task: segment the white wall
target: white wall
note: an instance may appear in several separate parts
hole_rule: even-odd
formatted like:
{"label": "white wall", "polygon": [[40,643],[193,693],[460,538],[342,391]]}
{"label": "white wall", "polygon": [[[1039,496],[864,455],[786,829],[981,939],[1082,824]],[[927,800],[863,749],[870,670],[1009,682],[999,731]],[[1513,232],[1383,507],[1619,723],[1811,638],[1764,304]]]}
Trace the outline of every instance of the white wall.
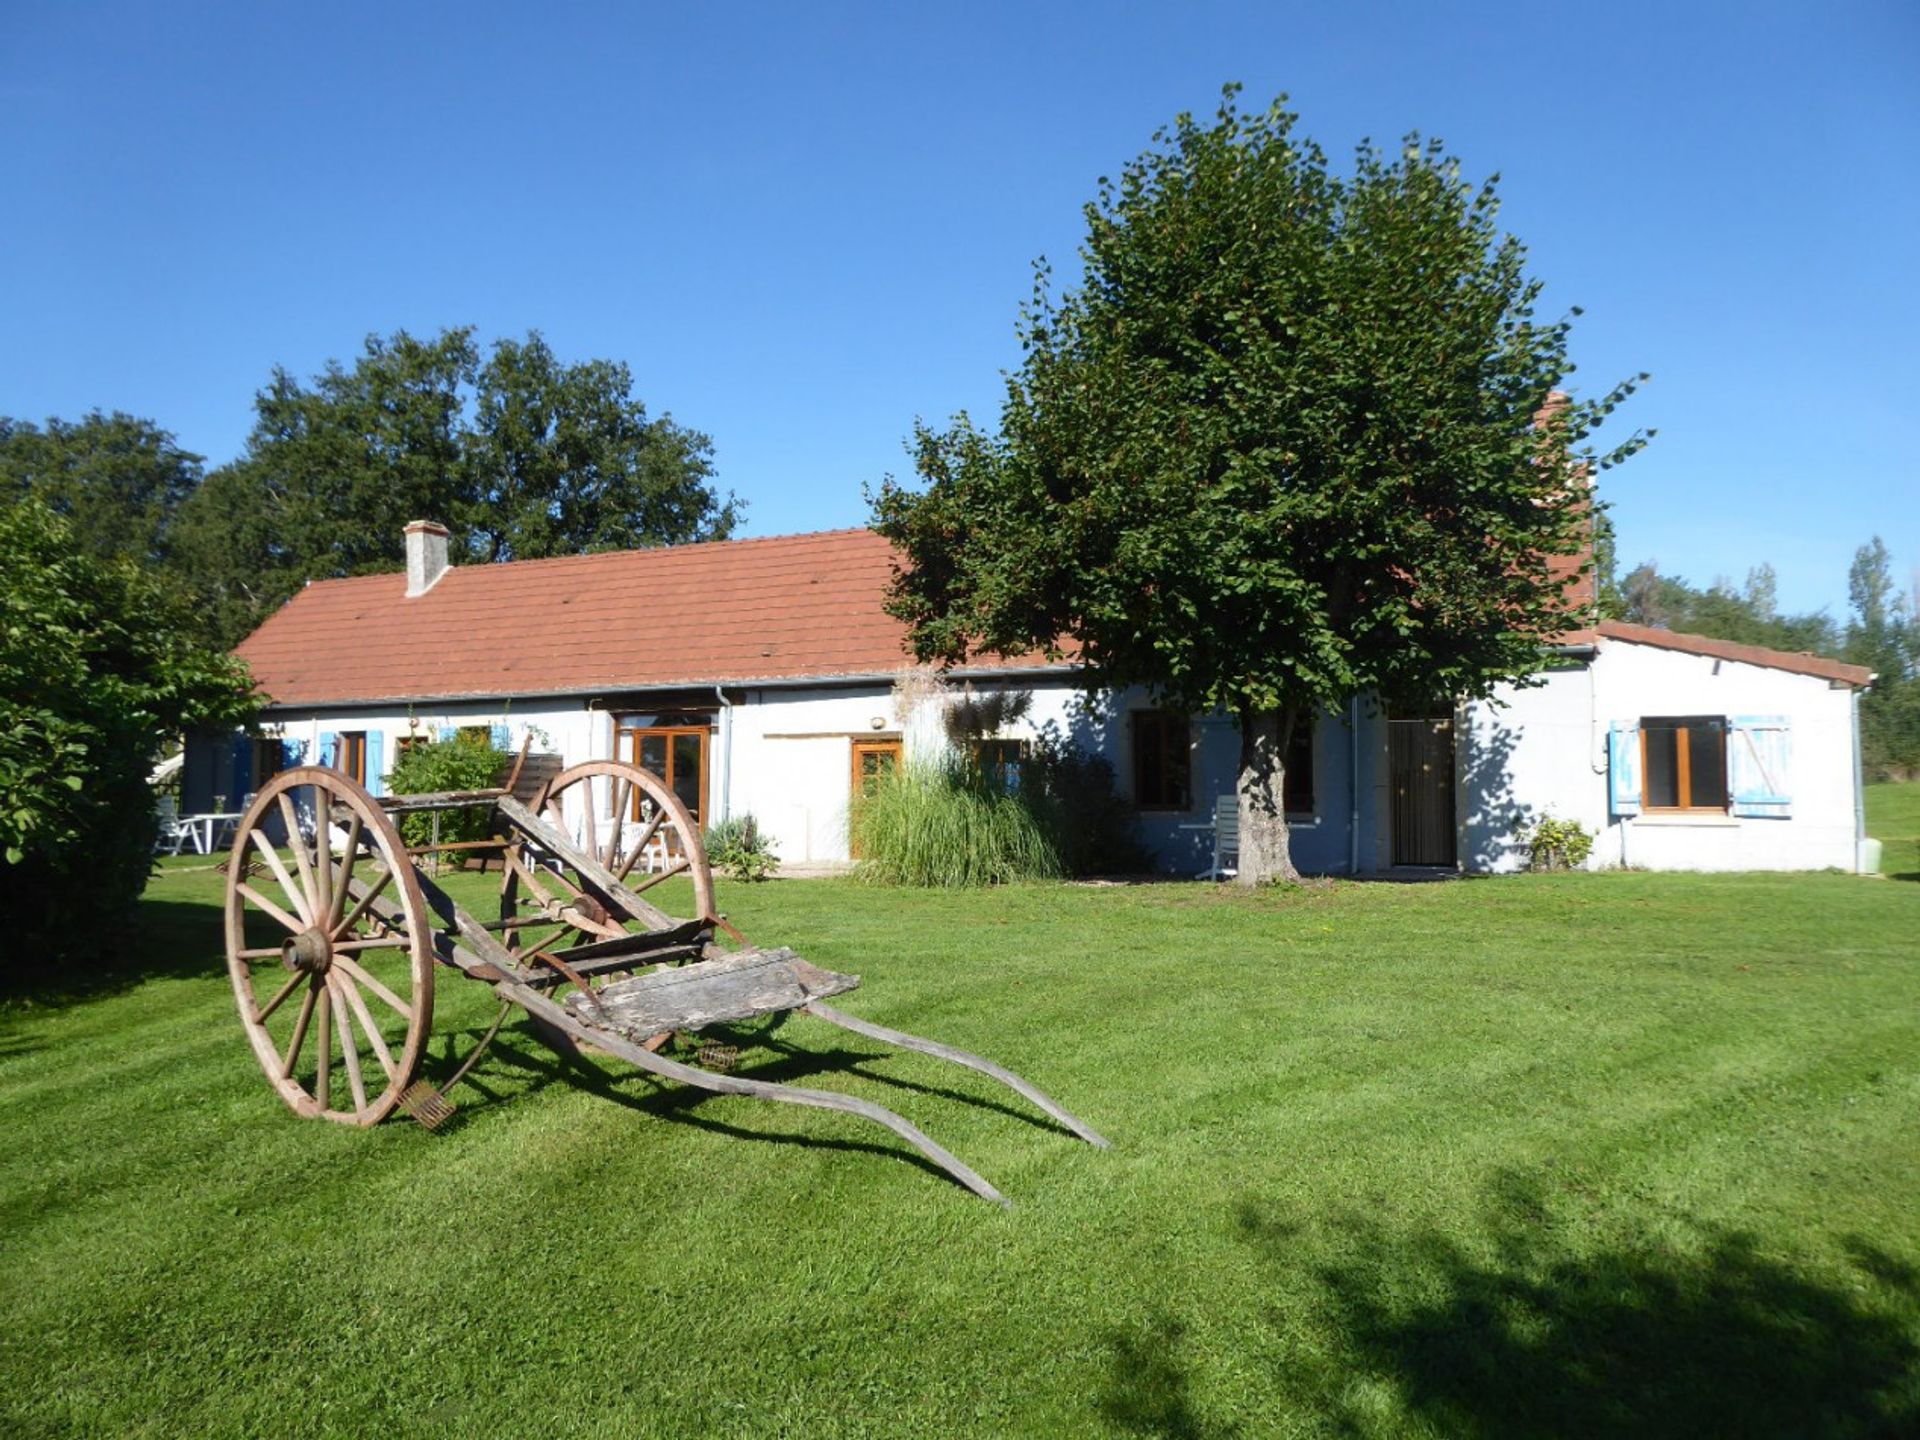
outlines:
{"label": "white wall", "polygon": [[[1504,872],[1524,867],[1526,856],[1516,831],[1542,814],[1576,820],[1598,836],[1589,866],[1703,871],[1855,869],[1856,835],[1851,690],[1816,677],[1620,641],[1608,641],[1587,669],[1553,672],[1541,687],[1502,693],[1506,705],[1471,704],[1462,736],[1462,854],[1467,869]],[[1645,716],[1786,716],[1790,725],[1792,754],[1791,805],[1786,818],[1721,815],[1645,815],[1616,818],[1609,813],[1606,746],[1611,723],[1638,724]]]}
{"label": "white wall", "polygon": [[[1852,693],[1818,678],[1611,640],[1589,664],[1551,671],[1537,687],[1504,690],[1493,702],[1462,705],[1457,717],[1457,804],[1461,865],[1470,871],[1502,872],[1525,866],[1524,827],[1545,814],[1576,820],[1599,836],[1590,865],[1702,870],[1855,868]],[[889,685],[877,684],[734,690],[735,706],[718,721],[709,748],[711,818],[753,813],[786,861],[835,862],[847,860],[846,819],[855,738],[900,736],[911,754],[942,744],[937,703],[903,717]],[[1691,714],[1787,716],[1791,724],[1794,777],[1789,817],[1609,816],[1606,741],[1610,722]],[[1363,703],[1356,735],[1345,715],[1321,716],[1316,733],[1316,816],[1291,825],[1296,862],[1309,871],[1334,874],[1350,868],[1351,813],[1358,809],[1360,869],[1384,869],[1392,854],[1385,717]],[[537,702],[472,702],[406,711],[326,710],[262,728],[304,742],[310,763],[324,731],[381,732],[387,766],[410,727],[433,736],[444,726],[506,723],[516,750],[530,725],[538,730],[534,749],[558,751],[566,764],[612,755],[613,717],[606,706],[574,699]],[[1007,686],[1032,693],[1030,713],[1004,730],[1006,738],[1056,737],[1110,760],[1122,795],[1132,787],[1130,711],[1151,703],[1139,690],[1087,699],[1064,677],[1037,676]],[[1139,835],[1162,869],[1195,874],[1209,861],[1214,797],[1231,792],[1238,766],[1238,730],[1217,714],[1192,721],[1193,803],[1187,811],[1139,814]],[[190,767],[190,774],[225,772],[212,762]],[[187,809],[204,808],[206,800],[188,795]]]}
{"label": "white wall", "polygon": [[602,710],[588,710],[580,700],[522,701],[509,706],[497,700],[444,704],[410,710],[338,709],[312,711],[295,718],[266,720],[258,727],[263,735],[298,741],[304,746],[303,763],[318,763],[320,735],[331,732],[361,731],[382,736],[383,769],[390,770],[398,757],[398,741],[411,734],[436,739],[444,727],[506,724],[510,749],[516,754],[530,727],[534,730],[533,751],[560,753],[567,765],[611,754],[611,717]]}
{"label": "white wall", "polygon": [[[904,716],[889,685],[755,689],[732,712],[730,808],[732,815],[752,814],[784,860],[807,863],[847,861],[847,809],[852,790],[852,745],[856,739],[899,738],[909,757],[935,754],[944,744],[940,701],[926,701]],[[1081,713],[1076,692],[1068,685],[1044,676],[1003,688],[1032,692],[1029,715],[1005,727],[1001,738],[1036,739],[1043,733],[1060,733],[1094,750],[1102,743],[1097,720]],[[726,762],[717,733],[713,761],[716,773]],[[976,686],[978,693],[1000,687]]]}

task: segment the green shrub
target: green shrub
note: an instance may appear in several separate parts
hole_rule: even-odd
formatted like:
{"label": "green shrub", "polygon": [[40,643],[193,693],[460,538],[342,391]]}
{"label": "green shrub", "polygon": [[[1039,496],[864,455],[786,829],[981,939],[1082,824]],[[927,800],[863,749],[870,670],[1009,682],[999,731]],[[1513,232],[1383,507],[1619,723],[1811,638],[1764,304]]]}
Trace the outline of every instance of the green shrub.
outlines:
{"label": "green shrub", "polygon": [[[511,758],[480,738],[456,736],[446,741],[416,741],[403,750],[387,779],[388,789],[393,794],[418,794],[485,789],[498,785]],[[401,815],[400,831],[407,846],[418,846],[436,842],[448,843],[488,839],[492,834],[492,806],[478,806],[466,809]]]}
{"label": "green shrub", "polygon": [[1058,823],[1052,803],[1023,789],[1010,793],[991,787],[966,765],[913,763],[877,779],[850,807],[849,832],[859,877],[874,883],[938,887],[973,886],[1057,877],[1062,871],[1059,851],[1053,837]]}
{"label": "green shrub", "polygon": [[778,867],[780,863],[771,843],[761,831],[755,818],[747,814],[721,821],[705,833],[704,841],[709,863],[734,879],[749,882],[766,880]]}
{"label": "green shrub", "polygon": [[1050,803],[1045,810],[1063,873],[1076,876],[1134,873],[1149,868],[1148,858],[1137,837],[1135,812],[1130,802],[1116,792],[1114,769],[1108,760],[1064,745],[1042,741],[1027,761],[1024,773],[1025,788]]}
{"label": "green shrub", "polygon": [[195,619],[164,585],[131,562],[95,557],[69,523],[35,500],[0,506],[0,894],[6,898],[5,928],[0,934],[0,970],[16,960],[43,963],[90,959],[105,946],[129,943],[119,925],[143,889],[153,861],[156,810],[147,774],[169,740],[187,729],[225,729],[245,721],[258,708],[244,664],[197,641]]}
{"label": "green shrub", "polygon": [[1533,824],[1528,833],[1530,868],[1536,871],[1554,871],[1580,868],[1592,852],[1594,836],[1576,821],[1544,816]]}

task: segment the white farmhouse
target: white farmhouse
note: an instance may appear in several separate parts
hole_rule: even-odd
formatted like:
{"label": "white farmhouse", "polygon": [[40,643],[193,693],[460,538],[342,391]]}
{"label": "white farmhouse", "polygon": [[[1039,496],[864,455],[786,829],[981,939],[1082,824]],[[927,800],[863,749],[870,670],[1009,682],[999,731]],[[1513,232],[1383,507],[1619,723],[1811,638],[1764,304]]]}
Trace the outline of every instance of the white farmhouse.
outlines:
{"label": "white farmhouse", "polygon": [[[403,745],[475,726],[509,749],[527,737],[568,764],[612,756],[637,760],[661,774],[705,824],[751,812],[789,863],[845,861],[847,804],[862,777],[939,738],[925,714],[902,713],[903,629],[881,610],[894,555],[879,535],[852,530],[469,567],[449,567],[445,528],[422,521],[407,527],[408,572],[311,583],[239,647],[268,700],[259,737],[197,736],[189,744],[182,804],[193,812],[230,807],[274,771],[296,762],[336,765],[377,791]],[[1323,716],[1295,741],[1287,796],[1296,862],[1308,872],[1367,873],[1411,866],[1501,872],[1526,863],[1525,828],[1542,815],[1577,821],[1599,836],[1590,865],[1677,869],[1857,869],[1862,831],[1856,700],[1871,674],[1840,662],[1604,621],[1561,638],[1535,687],[1503,689],[1493,700],[1391,710],[1365,702]],[[1233,791],[1239,735],[1229,716],[1168,713],[1141,692],[1081,694],[1075,667],[1024,658],[953,672],[977,692],[1027,691],[1032,703],[992,742],[1005,761],[1045,734],[1107,757],[1138,814],[1140,837],[1164,870],[1194,873],[1209,863],[1216,799]]]}

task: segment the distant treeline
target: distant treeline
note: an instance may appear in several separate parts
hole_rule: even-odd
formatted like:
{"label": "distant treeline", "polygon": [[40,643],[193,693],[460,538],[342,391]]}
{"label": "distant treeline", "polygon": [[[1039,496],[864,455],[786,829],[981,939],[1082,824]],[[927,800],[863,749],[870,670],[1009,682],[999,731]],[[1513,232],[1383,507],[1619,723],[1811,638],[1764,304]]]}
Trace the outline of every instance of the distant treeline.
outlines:
{"label": "distant treeline", "polygon": [[471,328],[454,328],[429,339],[372,336],[349,368],[333,361],[307,382],[278,369],[254,398],[255,422],[242,457],[210,472],[159,423],[117,412],[38,424],[0,417],[0,505],[35,497],[71,522],[74,534],[98,557],[135,560],[188,598],[208,640],[224,647],[237,643],[308,580],[399,569],[403,526],[412,519],[435,518],[452,527],[455,558],[491,562],[726,537],[739,519],[743,503],[715,490],[709,437],[649,412],[633,392],[629,368],[613,361],[561,362],[537,333],[480,349]]}

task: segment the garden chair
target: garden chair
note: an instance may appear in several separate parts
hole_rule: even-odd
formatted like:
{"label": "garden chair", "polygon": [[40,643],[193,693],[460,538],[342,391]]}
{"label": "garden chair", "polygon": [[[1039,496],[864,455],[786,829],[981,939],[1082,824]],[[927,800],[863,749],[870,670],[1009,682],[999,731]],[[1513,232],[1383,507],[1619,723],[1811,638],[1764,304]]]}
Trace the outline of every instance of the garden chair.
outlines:
{"label": "garden chair", "polygon": [[1231,791],[1217,798],[1213,826],[1213,852],[1210,867],[1196,878],[1214,880],[1229,878],[1237,873],[1239,842],[1237,793]]}

